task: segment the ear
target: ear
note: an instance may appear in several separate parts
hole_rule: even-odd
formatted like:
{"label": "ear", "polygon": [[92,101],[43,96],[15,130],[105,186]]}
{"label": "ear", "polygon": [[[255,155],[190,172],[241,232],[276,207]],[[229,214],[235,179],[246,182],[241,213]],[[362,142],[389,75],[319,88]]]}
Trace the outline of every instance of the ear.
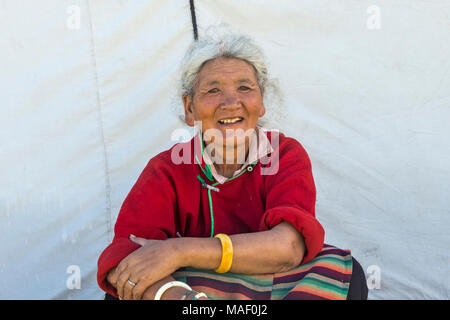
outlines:
{"label": "ear", "polygon": [[260,91],[262,99],[262,105],[259,113],[259,117],[263,117],[266,111],[264,104],[264,96],[265,90],[261,88],[260,87]]}
{"label": "ear", "polygon": [[259,117],[263,117],[266,111],[264,104],[265,103],[263,103],[260,110],[259,115]]}
{"label": "ear", "polygon": [[192,99],[190,95],[183,95],[182,98],[184,106],[185,116],[185,123],[189,126],[193,127],[195,118],[194,119],[193,108]]}

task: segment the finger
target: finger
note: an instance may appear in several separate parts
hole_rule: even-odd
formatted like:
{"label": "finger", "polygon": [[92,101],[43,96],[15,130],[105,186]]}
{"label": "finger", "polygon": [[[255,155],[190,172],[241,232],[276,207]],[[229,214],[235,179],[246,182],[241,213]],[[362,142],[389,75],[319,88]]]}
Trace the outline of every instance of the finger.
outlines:
{"label": "finger", "polygon": [[[131,296],[128,298],[135,300],[141,300],[145,292],[151,285],[152,284],[151,275],[146,269],[141,267],[142,268],[137,268],[133,270],[133,278],[130,280],[137,284],[133,287],[131,291],[130,290]],[[132,280],[136,278],[136,281]]]}
{"label": "finger", "polygon": [[119,278],[122,273],[127,269],[127,266],[126,259],[124,259],[116,266],[113,273],[111,274],[110,279],[110,283],[114,285],[117,291],[117,293],[120,297],[119,292]]}
{"label": "finger", "polygon": [[119,270],[117,267],[110,271],[110,272],[107,279],[116,289],[117,286],[117,281],[120,274]]}
{"label": "finger", "polygon": [[119,297],[123,299],[124,298],[124,294],[125,286],[130,285],[126,283],[128,282],[126,281],[128,280],[130,276],[130,272],[126,270],[120,274],[117,281],[117,293]]}
{"label": "finger", "polygon": [[130,281],[134,283],[136,283],[131,276],[130,277],[125,283],[123,290],[123,294],[122,299],[125,300],[132,300],[133,298],[133,293],[135,286],[128,281]]}
{"label": "finger", "polygon": [[115,287],[116,287],[117,276],[116,275],[116,270],[117,269],[113,268],[107,274],[106,278],[109,283]]}
{"label": "finger", "polygon": [[147,240],[143,238],[137,237],[131,234],[129,238],[131,241],[142,246],[144,246]]}
{"label": "finger", "polygon": [[147,280],[141,279],[133,289],[132,294],[132,299],[135,300],[141,300],[145,292],[150,286],[150,285]]}

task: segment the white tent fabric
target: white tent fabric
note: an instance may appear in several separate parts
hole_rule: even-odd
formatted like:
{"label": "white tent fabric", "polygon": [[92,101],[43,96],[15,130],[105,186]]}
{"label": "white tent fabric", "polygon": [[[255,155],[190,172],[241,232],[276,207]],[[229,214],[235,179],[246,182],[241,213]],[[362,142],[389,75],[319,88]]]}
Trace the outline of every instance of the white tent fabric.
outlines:
{"label": "white tent fabric", "polygon": [[[200,38],[207,25],[225,22],[252,36],[264,48],[272,75],[278,78],[284,93],[286,114],[282,132],[299,140],[311,156],[317,189],[317,216],[326,229],[326,242],[352,251],[368,274],[370,299],[448,299],[450,291],[449,273],[450,155],[450,41],[450,3],[445,0],[396,0],[360,1],[278,1],[196,0],[195,5]],[[58,0],[24,1],[2,0],[0,5],[0,164],[2,169],[0,184],[0,299],[103,299],[96,282],[96,264],[99,255],[112,239],[114,223],[122,202],[149,159],[173,144],[172,133],[183,126],[176,114],[178,64],[193,37],[189,1]]]}

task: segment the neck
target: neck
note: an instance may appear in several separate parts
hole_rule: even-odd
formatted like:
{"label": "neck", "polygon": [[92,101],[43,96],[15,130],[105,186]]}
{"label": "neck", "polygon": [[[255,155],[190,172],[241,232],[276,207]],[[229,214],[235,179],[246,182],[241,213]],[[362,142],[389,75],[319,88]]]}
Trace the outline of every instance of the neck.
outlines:
{"label": "neck", "polygon": [[232,177],[235,171],[239,169],[242,165],[243,164],[214,164],[217,173],[227,178],[228,178]]}
{"label": "neck", "polygon": [[244,143],[243,145],[231,147],[224,146],[221,148],[208,148],[213,145],[207,145],[205,152],[207,152],[212,161],[217,173],[227,178],[232,177],[235,171],[242,167],[248,157],[249,149],[249,143]]}
{"label": "neck", "polygon": [[[235,171],[242,167],[242,166],[246,161],[249,155],[250,145],[251,136],[245,136],[244,140],[240,143],[235,143],[238,141],[235,141],[234,145],[228,145],[220,143],[220,145],[214,143],[210,141],[207,144],[202,138],[204,146],[204,150],[209,156],[212,161],[217,173],[227,178],[232,177]],[[256,134],[257,144],[259,143],[259,138],[255,130],[254,134]]]}

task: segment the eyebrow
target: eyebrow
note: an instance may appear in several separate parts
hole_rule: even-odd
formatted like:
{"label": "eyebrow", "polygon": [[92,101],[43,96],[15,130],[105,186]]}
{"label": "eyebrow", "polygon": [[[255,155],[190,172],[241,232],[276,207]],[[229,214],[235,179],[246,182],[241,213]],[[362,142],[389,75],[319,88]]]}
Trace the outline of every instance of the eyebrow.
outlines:
{"label": "eyebrow", "polygon": [[239,83],[247,83],[255,85],[255,82],[247,78],[242,78],[244,79],[240,79],[235,82]]}
{"label": "eyebrow", "polygon": [[211,81],[210,81],[206,83],[205,82],[205,86],[210,86],[219,84],[221,83],[217,80],[213,80]]}
{"label": "eyebrow", "polygon": [[[248,83],[254,85],[255,85],[255,82],[247,78],[243,78],[235,81],[235,83]],[[216,85],[220,84],[220,81],[216,80],[212,80],[204,84],[205,86],[209,86]]]}

